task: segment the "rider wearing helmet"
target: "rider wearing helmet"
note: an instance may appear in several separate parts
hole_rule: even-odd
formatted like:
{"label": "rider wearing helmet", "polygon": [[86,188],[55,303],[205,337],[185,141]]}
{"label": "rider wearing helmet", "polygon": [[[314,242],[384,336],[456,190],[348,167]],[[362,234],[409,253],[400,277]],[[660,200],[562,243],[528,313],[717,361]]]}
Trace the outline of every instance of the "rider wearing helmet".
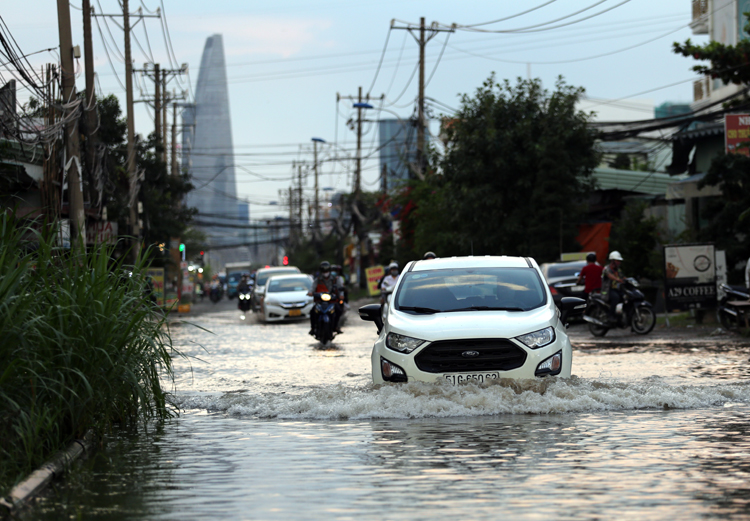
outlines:
{"label": "rider wearing helmet", "polygon": [[399,268],[398,263],[392,262],[387,268],[387,272],[381,283],[381,303],[385,303],[386,295],[390,294],[395,286],[399,276]]}
{"label": "rider wearing helmet", "polygon": [[[335,299],[338,295],[337,281],[335,277],[331,275],[331,264],[327,261],[322,261],[319,267],[319,272],[313,283],[312,288],[307,294],[311,296],[317,293],[326,293],[331,294]],[[309,333],[314,336],[317,322],[317,314],[314,306],[310,313],[311,329]],[[338,306],[334,318],[334,328],[337,333],[342,333],[338,326],[339,311]]]}
{"label": "rider wearing helmet", "polygon": [[596,253],[589,253],[586,258],[587,265],[582,268],[576,283],[579,285],[585,281],[584,293],[588,297],[592,292],[600,290],[602,285],[602,276],[603,268],[596,263]]}
{"label": "rider wearing helmet", "polygon": [[609,254],[610,263],[603,269],[602,276],[602,284],[601,293],[609,302],[609,321],[616,324],[616,308],[621,299],[620,285],[625,282],[625,280],[620,270],[620,266],[623,259],[622,255],[618,251],[614,251]]}
{"label": "rider wearing helmet", "polygon": [[436,254],[431,251],[429,251],[425,253],[423,257],[423,260],[431,260],[436,258]]}

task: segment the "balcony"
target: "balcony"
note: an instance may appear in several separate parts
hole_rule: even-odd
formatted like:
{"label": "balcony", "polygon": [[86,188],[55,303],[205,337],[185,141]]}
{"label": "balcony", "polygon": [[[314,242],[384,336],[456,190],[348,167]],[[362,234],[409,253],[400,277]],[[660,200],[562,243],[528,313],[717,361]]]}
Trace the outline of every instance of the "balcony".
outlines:
{"label": "balcony", "polygon": [[693,85],[694,91],[694,97],[693,101],[696,102],[710,99],[710,77],[704,77],[700,79],[695,81]]}
{"label": "balcony", "polygon": [[708,22],[709,0],[692,0],[692,19],[690,26],[694,35],[708,34]]}

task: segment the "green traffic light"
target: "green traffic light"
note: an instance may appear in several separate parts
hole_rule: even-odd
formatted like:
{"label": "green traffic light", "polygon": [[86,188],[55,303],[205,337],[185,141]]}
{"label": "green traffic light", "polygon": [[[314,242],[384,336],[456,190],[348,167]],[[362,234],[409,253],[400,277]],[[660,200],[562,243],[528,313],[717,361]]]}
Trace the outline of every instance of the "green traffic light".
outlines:
{"label": "green traffic light", "polygon": [[182,242],[179,246],[179,251],[181,252],[185,251],[185,244],[183,243]]}

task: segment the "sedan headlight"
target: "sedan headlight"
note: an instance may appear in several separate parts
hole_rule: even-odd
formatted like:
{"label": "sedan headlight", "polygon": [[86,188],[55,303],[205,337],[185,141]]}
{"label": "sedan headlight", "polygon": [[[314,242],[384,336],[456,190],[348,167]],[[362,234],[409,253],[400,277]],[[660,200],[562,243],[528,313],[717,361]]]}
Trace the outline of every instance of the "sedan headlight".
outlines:
{"label": "sedan headlight", "polygon": [[535,349],[543,347],[555,341],[555,337],[554,328],[550,326],[541,330],[516,337],[517,341],[518,340],[531,349]]}
{"label": "sedan headlight", "polygon": [[386,338],[386,346],[393,350],[404,353],[410,353],[423,344],[426,341],[419,339],[390,332]]}

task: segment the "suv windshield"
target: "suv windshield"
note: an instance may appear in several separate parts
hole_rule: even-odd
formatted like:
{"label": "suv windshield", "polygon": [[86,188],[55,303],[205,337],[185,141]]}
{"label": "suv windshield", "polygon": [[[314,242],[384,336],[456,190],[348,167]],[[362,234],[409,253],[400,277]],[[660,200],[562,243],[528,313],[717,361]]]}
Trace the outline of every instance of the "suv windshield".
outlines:
{"label": "suv windshield", "polygon": [[309,277],[303,276],[295,278],[288,278],[277,280],[270,280],[267,291],[271,293],[276,292],[301,291],[309,291],[312,285],[312,282]]}
{"label": "suv windshield", "polygon": [[274,275],[298,273],[298,270],[291,268],[281,268],[277,270],[271,270],[260,273],[257,277],[256,284],[260,286],[265,286],[266,282],[270,276]]}
{"label": "suv windshield", "polygon": [[428,313],[485,310],[525,311],[539,307],[546,303],[546,291],[535,269],[529,268],[508,268],[489,267],[485,268],[463,268],[405,273],[397,294],[395,306],[397,310],[412,313]]}

